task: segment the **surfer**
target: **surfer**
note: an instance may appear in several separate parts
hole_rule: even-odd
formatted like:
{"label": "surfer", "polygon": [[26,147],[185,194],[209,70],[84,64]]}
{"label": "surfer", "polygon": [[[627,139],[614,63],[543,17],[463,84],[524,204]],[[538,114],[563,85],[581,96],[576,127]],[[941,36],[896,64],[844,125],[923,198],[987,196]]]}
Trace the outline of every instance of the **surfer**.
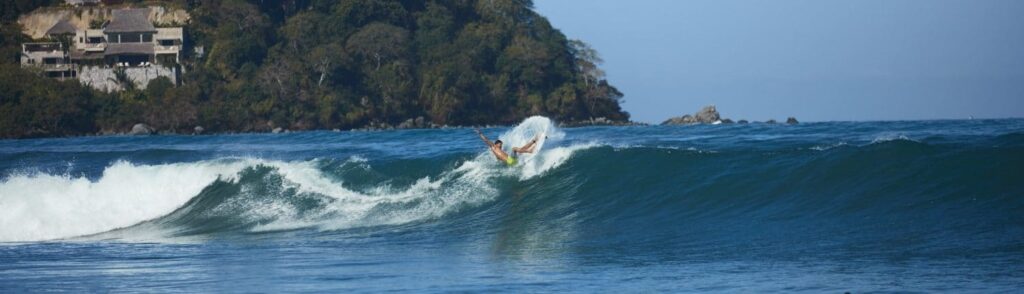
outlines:
{"label": "surfer", "polygon": [[[503,144],[502,140],[496,140],[492,143],[478,128],[474,128],[475,131],[484,142],[488,145],[491,152],[496,156],[497,160],[507,164],[509,166],[513,166],[517,163],[517,159],[513,156],[508,155],[502,148]],[[520,153],[532,153],[537,142],[541,134],[538,134],[527,144],[521,147],[512,147],[513,155],[517,155]]]}

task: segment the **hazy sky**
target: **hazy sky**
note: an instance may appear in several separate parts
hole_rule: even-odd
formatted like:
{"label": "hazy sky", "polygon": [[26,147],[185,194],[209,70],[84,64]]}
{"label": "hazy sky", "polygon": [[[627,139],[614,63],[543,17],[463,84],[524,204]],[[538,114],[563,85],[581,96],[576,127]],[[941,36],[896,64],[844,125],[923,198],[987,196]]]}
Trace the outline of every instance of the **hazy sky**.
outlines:
{"label": "hazy sky", "polygon": [[570,38],[587,41],[601,53],[610,82],[626,94],[624,107],[637,121],[658,122],[670,117],[697,111],[702,105],[715,104],[725,118],[755,120],[796,118],[809,121],[844,120],[882,120],[955,118],[1024,117],[1024,0],[860,0],[834,1],[812,0],[792,1],[654,0],[534,0],[536,10]]}

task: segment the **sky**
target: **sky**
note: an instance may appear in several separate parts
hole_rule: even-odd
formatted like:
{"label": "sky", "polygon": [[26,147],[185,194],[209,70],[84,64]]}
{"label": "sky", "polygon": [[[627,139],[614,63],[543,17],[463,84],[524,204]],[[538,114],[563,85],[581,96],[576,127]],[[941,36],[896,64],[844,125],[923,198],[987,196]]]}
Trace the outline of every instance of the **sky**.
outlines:
{"label": "sky", "polygon": [[623,107],[632,114],[632,120],[657,124],[670,117],[694,113],[705,105],[715,105],[723,117],[739,120],[784,120],[791,115],[802,121],[897,120],[1024,117],[1024,0],[775,0],[771,1],[699,0],[534,0],[535,9],[569,38],[584,40],[601,53],[609,82],[625,94]]}

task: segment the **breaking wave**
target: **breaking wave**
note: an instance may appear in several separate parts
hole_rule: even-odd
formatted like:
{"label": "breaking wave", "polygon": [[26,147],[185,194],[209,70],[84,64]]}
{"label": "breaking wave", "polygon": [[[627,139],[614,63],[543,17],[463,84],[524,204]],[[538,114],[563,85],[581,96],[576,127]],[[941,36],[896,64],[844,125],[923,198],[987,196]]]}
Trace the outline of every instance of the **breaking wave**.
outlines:
{"label": "breaking wave", "polygon": [[[192,236],[212,236],[300,230],[329,231],[399,227],[429,230],[438,225],[476,229],[485,224],[515,224],[504,233],[535,232],[537,236],[651,241],[699,235],[707,243],[718,237],[770,245],[772,238],[802,239],[838,232],[859,234],[874,243],[911,237],[921,249],[941,248],[946,240],[1006,240],[979,250],[1004,250],[1020,244],[1024,188],[1024,138],[1018,133],[998,136],[974,145],[935,143],[893,135],[862,144],[835,143],[801,148],[703,150],[699,148],[657,147],[600,142],[560,144],[565,135],[546,118],[533,117],[497,137],[512,146],[521,145],[540,132],[547,133],[546,147],[512,169],[498,163],[489,152],[455,153],[423,158],[378,159],[362,156],[292,161],[239,157],[166,164],[139,164],[122,160],[107,166],[99,177],[91,178],[40,172],[17,173],[0,180],[0,243],[75,239],[156,240]],[[730,229],[742,228],[763,234],[731,234]]]}

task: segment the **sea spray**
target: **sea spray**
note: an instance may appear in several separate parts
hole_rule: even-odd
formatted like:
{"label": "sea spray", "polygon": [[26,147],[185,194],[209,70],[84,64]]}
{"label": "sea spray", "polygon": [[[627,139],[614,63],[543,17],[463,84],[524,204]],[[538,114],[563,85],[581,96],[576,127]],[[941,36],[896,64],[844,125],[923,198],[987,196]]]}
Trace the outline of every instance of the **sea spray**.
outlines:
{"label": "sea spray", "polygon": [[[1017,292],[1024,279],[1024,213],[1024,120],[978,120],[970,121],[935,121],[613,127],[562,128],[565,137],[547,140],[537,156],[537,170],[525,165],[509,167],[495,160],[471,130],[462,128],[384,132],[309,132],[199,136],[104,137],[0,141],[0,235],[25,242],[0,242],[0,288],[22,293],[69,286],[71,291],[132,291],[141,287],[182,292],[275,291],[287,287],[317,292],[446,289],[481,292],[506,291],[526,292],[600,289],[625,292],[835,292],[948,291]],[[493,139],[515,129],[485,129]],[[534,134],[521,129],[521,145]],[[119,223],[90,222],[116,216]],[[228,288],[215,288],[220,281],[234,281]],[[162,195],[137,195],[141,189]],[[51,222],[30,229],[25,224]]]}
{"label": "sea spray", "polygon": [[105,169],[100,179],[93,181],[83,177],[43,174],[39,173],[13,176],[0,183],[0,228],[0,241],[33,241],[69,237],[97,233],[128,226],[169,213],[196,195],[205,187],[219,178],[230,179],[236,172],[250,163],[217,160],[198,164],[188,163],[142,166],[122,161],[117,162]]}
{"label": "sea spray", "polygon": [[[87,236],[98,238],[169,237],[232,231],[255,232],[315,228],[322,230],[335,230],[359,227],[393,225],[438,218],[452,211],[492,201],[499,195],[494,183],[510,176],[523,180],[536,176],[565,162],[573,152],[594,145],[584,144],[543,150],[538,146],[537,158],[522,166],[510,169],[494,161],[493,156],[485,152],[435,176],[423,176],[407,186],[395,186],[388,181],[371,184],[346,185],[346,178],[339,178],[323,168],[318,159],[291,162],[253,158],[226,158],[186,163],[147,165],[119,161],[106,168],[98,180],[39,173],[11,177],[0,183],[0,206],[9,212],[0,217],[0,242],[36,241]],[[560,138],[565,135],[546,117],[532,117],[500,136],[512,144],[524,144],[536,134],[546,133],[549,137]],[[369,169],[367,157],[352,156],[343,162]],[[358,189],[345,186],[365,186],[370,188]]]}

